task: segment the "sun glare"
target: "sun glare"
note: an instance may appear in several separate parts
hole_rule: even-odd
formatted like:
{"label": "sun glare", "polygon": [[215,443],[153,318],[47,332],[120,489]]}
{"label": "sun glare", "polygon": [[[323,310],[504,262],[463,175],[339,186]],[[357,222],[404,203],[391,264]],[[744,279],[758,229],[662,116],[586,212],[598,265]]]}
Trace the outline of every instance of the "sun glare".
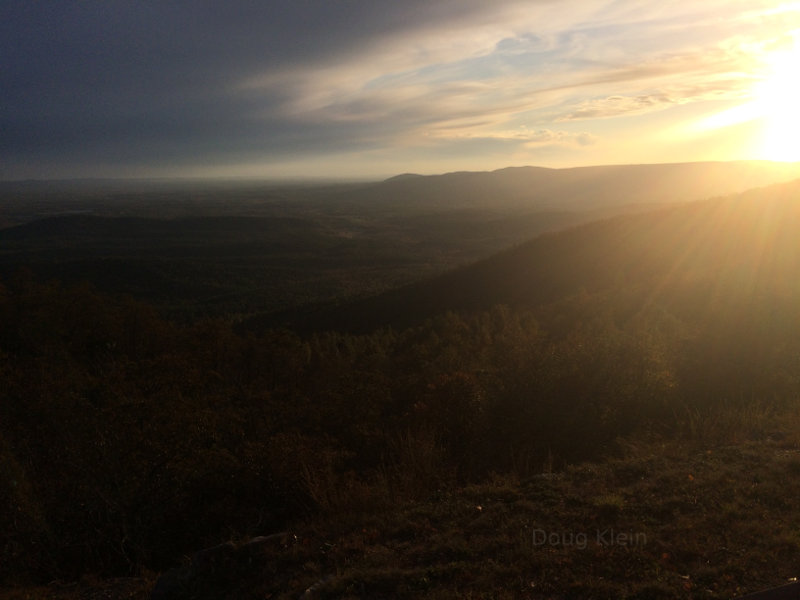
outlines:
{"label": "sun glare", "polygon": [[781,161],[800,161],[800,49],[796,38],[791,50],[776,52],[769,61],[770,66],[767,78],[755,89],[756,101],[765,122],[762,142],[761,153],[764,158]]}
{"label": "sun glare", "polygon": [[757,82],[751,87],[748,101],[695,122],[691,127],[696,131],[703,132],[722,129],[747,123],[758,123],[760,131],[756,138],[749,138],[751,156],[770,160],[791,162],[800,160],[800,30],[793,32],[792,45],[774,51],[763,60],[763,68]]}

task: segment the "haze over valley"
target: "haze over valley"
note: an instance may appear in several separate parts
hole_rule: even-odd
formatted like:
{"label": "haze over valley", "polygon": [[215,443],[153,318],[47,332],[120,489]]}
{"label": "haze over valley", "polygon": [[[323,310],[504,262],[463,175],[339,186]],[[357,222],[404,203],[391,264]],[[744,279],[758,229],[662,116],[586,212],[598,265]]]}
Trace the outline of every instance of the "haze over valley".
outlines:
{"label": "haze over valley", "polygon": [[800,176],[800,163],[737,162],[597,167],[557,170],[532,167],[434,176],[406,175],[375,183],[282,185],[259,182],[87,181],[6,184],[1,186],[6,227],[0,231],[0,269],[9,277],[22,265],[43,277],[74,281],[88,280],[102,289],[156,301],[175,316],[270,313],[310,304],[370,295],[445,272],[533,238],[538,234],[625,212],[645,210],[736,192]]}

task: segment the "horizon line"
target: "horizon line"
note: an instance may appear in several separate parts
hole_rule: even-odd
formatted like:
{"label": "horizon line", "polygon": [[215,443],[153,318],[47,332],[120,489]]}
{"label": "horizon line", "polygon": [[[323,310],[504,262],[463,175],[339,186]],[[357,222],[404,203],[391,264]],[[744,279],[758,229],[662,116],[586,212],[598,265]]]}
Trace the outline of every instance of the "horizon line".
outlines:
{"label": "horizon line", "polygon": [[62,184],[97,183],[162,183],[185,182],[256,183],[289,184],[339,184],[376,183],[408,177],[436,177],[460,174],[486,174],[518,169],[532,169],[552,171],[560,171],[626,167],[663,166],[750,163],[785,165],[800,165],[800,161],[785,161],[766,159],[735,159],[733,160],[713,160],[598,164],[561,167],[551,167],[536,165],[514,165],[486,170],[472,170],[468,169],[429,173],[402,172],[391,175],[367,176],[326,176],[322,175],[292,176],[267,176],[245,175],[217,176],[187,176],[183,175],[163,176],[97,177],[93,176],[10,179],[0,179],[0,185],[58,183]]}

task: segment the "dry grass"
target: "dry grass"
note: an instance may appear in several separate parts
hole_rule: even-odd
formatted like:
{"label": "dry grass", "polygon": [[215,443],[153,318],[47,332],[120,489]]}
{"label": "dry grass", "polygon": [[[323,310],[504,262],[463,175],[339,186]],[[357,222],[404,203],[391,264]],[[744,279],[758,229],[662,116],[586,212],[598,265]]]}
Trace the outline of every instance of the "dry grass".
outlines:
{"label": "dry grass", "polygon": [[[205,598],[297,598],[313,587],[314,597],[357,598],[569,598],[621,599],[728,598],[784,583],[798,575],[796,558],[800,551],[800,460],[797,418],[776,413],[766,416],[751,411],[695,421],[693,433],[671,441],[627,440],[620,457],[524,477],[519,474],[495,475],[484,483],[460,487],[435,480],[441,468],[435,439],[420,432],[399,438],[393,463],[374,481],[341,488],[343,480],[309,472],[303,475],[325,511],[293,528],[283,544],[269,545],[235,591],[204,587]],[[100,600],[144,599],[151,580],[114,580],[0,592],[0,600]],[[739,437],[749,431],[750,440]]]}

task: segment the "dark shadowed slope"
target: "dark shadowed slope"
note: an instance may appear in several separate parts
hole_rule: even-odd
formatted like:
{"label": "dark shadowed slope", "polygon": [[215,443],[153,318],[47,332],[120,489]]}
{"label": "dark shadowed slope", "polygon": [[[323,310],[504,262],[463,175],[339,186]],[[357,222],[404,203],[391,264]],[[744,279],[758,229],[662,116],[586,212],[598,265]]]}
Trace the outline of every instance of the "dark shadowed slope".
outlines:
{"label": "dark shadowed slope", "polygon": [[703,303],[713,303],[723,298],[729,303],[747,304],[767,295],[771,300],[800,298],[800,287],[796,275],[800,270],[800,180],[721,199],[708,200],[648,213],[623,216],[545,235],[470,266],[363,301],[310,313],[293,315],[291,322],[300,329],[339,328],[366,330],[385,325],[404,326],[449,310],[478,310],[501,304],[531,307],[550,303],[585,291],[591,293],[625,289],[638,289],[644,301],[690,306],[701,311]]}

